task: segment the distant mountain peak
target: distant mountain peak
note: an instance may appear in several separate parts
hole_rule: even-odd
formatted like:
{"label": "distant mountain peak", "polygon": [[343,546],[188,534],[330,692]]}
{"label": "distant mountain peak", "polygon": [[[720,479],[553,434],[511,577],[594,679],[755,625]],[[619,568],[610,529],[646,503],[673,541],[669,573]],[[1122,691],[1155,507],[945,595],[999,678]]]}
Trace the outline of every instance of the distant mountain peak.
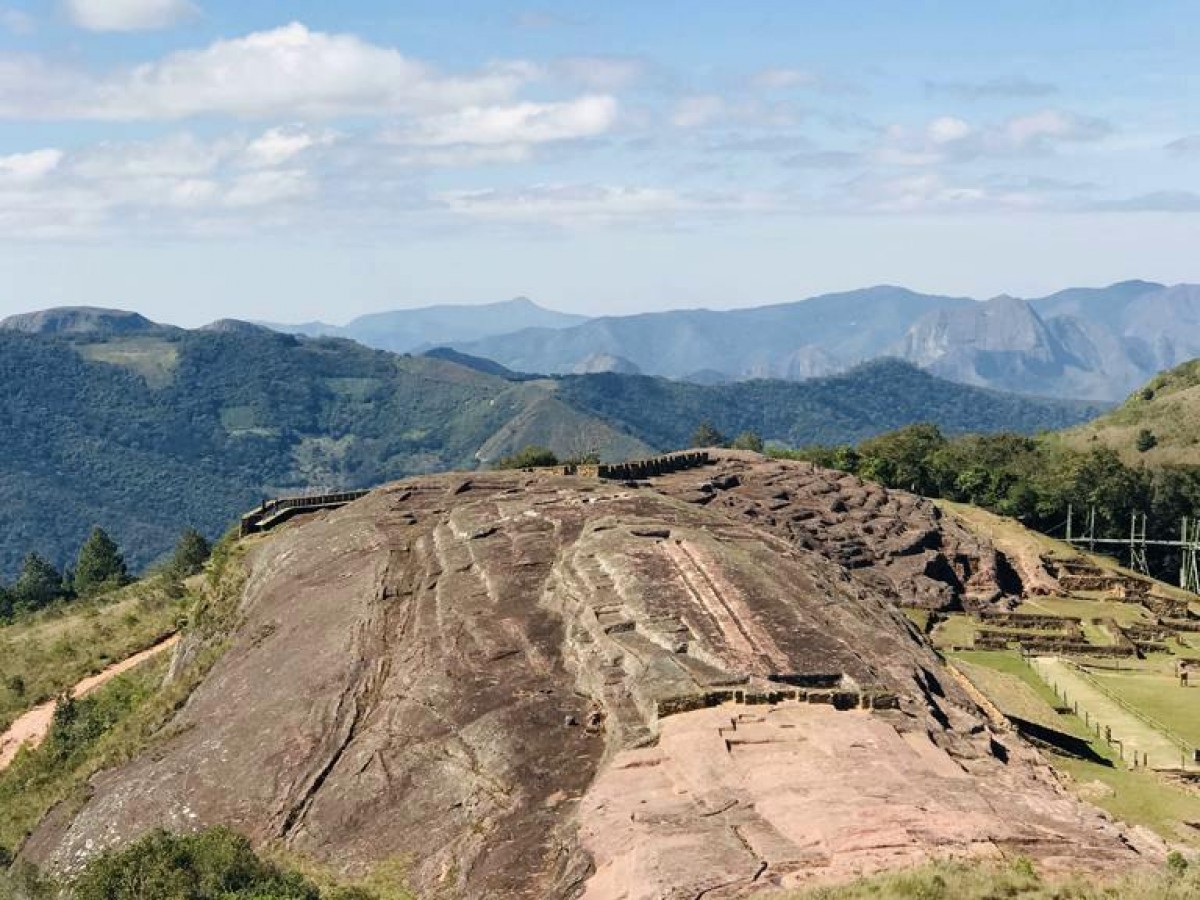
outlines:
{"label": "distant mountain peak", "polygon": [[232,318],[223,318],[210,323],[199,328],[200,332],[221,333],[238,333],[242,334],[251,333],[259,334],[266,333],[272,333],[272,329],[260,324]]}
{"label": "distant mountain peak", "polygon": [[46,335],[57,334],[128,334],[174,330],[169,326],[158,324],[137,313],[123,310],[84,306],[54,308],[11,316],[0,321],[0,330]]}

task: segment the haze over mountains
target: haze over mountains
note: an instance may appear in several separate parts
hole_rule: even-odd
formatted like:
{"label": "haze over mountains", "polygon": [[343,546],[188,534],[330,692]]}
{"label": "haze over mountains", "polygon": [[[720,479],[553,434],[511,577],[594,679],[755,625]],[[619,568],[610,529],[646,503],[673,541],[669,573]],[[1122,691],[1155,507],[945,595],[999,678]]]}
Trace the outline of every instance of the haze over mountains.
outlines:
{"label": "haze over mountains", "polygon": [[546,309],[523,297],[507,301],[469,306],[441,305],[364,315],[341,327],[316,321],[293,325],[262,323],[275,330],[313,337],[345,337],[374,348],[401,353],[426,350],[441,344],[474,340],[494,335],[530,328],[565,328],[586,321],[586,317]]}
{"label": "haze over mountains", "polygon": [[644,374],[708,384],[757,378],[801,379],[832,374],[881,356],[896,356],[953,381],[1015,392],[1116,402],[1159,372],[1200,354],[1200,286],[1128,281],[1101,288],[1072,288],[1034,300],[1001,296],[980,303],[968,298],[920,294],[900,287],[880,286],[788,303],[724,311],[694,309],[586,319],[545,310],[525,298],[481,306],[442,306],[361,317],[343,328],[317,324],[272,327],[304,334],[338,334],[380,349],[416,353],[443,344],[519,371],[559,374],[611,371]]}

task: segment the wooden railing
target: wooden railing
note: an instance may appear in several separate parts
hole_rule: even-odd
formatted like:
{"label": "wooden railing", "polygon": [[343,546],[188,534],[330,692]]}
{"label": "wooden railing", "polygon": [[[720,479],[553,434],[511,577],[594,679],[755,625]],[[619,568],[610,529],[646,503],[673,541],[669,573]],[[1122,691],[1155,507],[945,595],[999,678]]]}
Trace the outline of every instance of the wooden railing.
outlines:
{"label": "wooden railing", "polygon": [[297,514],[325,509],[339,508],[367,495],[370,491],[364,490],[296,496],[266,500],[258,507],[241,518],[240,532],[242,537],[267,531]]}

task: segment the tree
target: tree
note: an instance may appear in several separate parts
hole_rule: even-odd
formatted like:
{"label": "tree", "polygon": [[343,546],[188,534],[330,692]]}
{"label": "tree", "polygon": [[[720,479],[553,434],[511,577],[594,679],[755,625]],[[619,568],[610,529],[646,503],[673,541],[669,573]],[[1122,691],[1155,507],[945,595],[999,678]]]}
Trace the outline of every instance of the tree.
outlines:
{"label": "tree", "polygon": [[935,453],[945,447],[946,441],[937,427],[930,424],[918,424],[902,428],[865,441],[858,447],[866,465],[867,458],[878,459],[880,463],[872,466],[874,475],[861,474],[871,480],[878,480],[888,485],[923,494],[935,494],[938,488],[931,467],[931,461]]}
{"label": "tree", "polygon": [[724,435],[720,432],[708,421],[704,420],[697,427],[691,436],[691,447],[721,447],[726,445],[727,440]]}
{"label": "tree", "polygon": [[73,582],[76,592],[86,596],[127,583],[128,577],[125,561],[116,544],[102,528],[95,527],[81,548],[76,564]]}
{"label": "tree", "polygon": [[33,551],[26,556],[20,573],[12,589],[16,608],[25,611],[35,611],[43,608],[64,596],[62,578],[56,567]]}
{"label": "tree", "polygon": [[558,466],[558,460],[554,452],[544,446],[529,445],[517,453],[500,459],[496,464],[497,469],[514,469]]}
{"label": "tree", "polygon": [[734,440],[731,445],[734,449],[747,450],[758,453],[762,453],[764,449],[764,443],[761,437],[753,431],[745,431],[737,436]]}
{"label": "tree", "polygon": [[1142,429],[1138,434],[1136,440],[1136,448],[1140,453],[1144,453],[1156,447],[1158,443],[1156,436],[1149,429]]}
{"label": "tree", "polygon": [[198,531],[190,527],[183,531],[177,542],[168,566],[170,573],[179,578],[186,578],[199,572],[211,554],[211,545]]}

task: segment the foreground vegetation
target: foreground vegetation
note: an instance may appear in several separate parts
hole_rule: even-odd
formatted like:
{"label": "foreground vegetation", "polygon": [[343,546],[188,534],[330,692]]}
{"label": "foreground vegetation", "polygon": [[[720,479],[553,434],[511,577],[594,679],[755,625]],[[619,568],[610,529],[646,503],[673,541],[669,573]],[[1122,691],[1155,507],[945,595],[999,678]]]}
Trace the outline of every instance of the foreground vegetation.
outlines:
{"label": "foreground vegetation", "polygon": [[49,609],[0,628],[0,731],[8,727],[19,714],[39,704],[51,700],[85,677],[150,646],[177,630],[188,606],[182,586],[161,576],[125,587],[112,594]]}
{"label": "foreground vegetation", "polygon": [[1183,857],[1174,854],[1162,873],[1132,875],[1105,880],[1096,878],[1042,876],[1027,860],[1018,859],[1006,865],[983,862],[937,862],[914,870],[866,878],[849,885],[761,895],[759,900],[999,900],[1004,897],[1019,900],[1186,900],[1200,896],[1200,875],[1194,872]]}
{"label": "foreground vegetation", "polygon": [[377,894],[360,887],[321,886],[304,875],[258,856],[246,838],[226,828],[217,827],[192,835],[176,835],[156,830],[123,850],[104,853],[93,861],[78,878],[65,886],[28,868],[20,868],[7,877],[0,873],[0,900],[53,900],[66,890],[74,900],[377,900]]}
{"label": "foreground vegetation", "polygon": [[[57,804],[77,802],[92,774],[133,758],[161,736],[166,725],[219,658],[237,622],[237,606],[245,576],[239,545],[230,538],[218,544],[196,594],[166,573],[121,590],[126,599],[81,608],[69,607],[56,618],[46,615],[0,629],[0,635],[11,642],[12,652],[0,656],[0,665],[11,666],[38,684],[54,684],[50,697],[59,696],[52,726],[46,739],[37,749],[22,748],[9,767],[0,773],[0,860],[13,854],[45,814]],[[138,630],[130,618],[143,604],[170,620],[170,630],[185,626],[190,644],[189,663],[165,682],[167,658],[155,658],[117,677],[85,697],[71,698],[67,692],[76,679],[69,678],[70,667],[60,659],[47,661],[30,632],[58,626],[74,640],[63,645],[73,653],[80,647],[77,665],[83,665],[97,646],[122,646]],[[126,658],[143,643],[116,657]]]}

